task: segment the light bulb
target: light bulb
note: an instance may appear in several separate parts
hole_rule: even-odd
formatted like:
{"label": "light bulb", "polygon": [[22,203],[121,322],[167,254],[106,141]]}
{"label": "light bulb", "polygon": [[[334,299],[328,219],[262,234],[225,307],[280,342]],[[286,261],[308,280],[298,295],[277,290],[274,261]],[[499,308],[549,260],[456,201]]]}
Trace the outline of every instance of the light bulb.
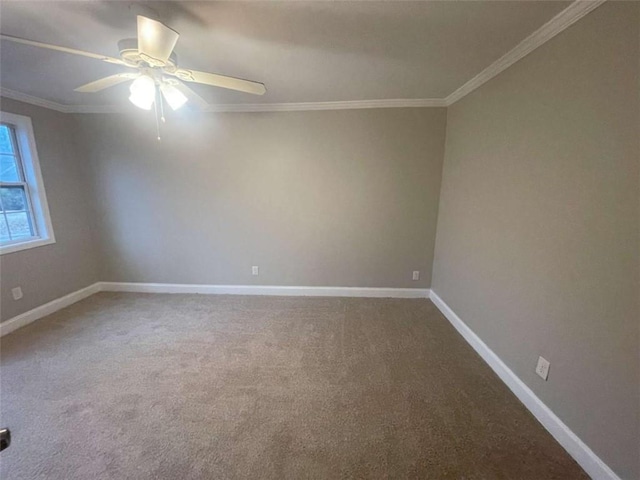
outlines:
{"label": "light bulb", "polygon": [[129,100],[138,107],[145,110],[150,110],[155,100],[156,91],[155,88],[155,81],[150,76],[142,75],[131,83],[130,89],[131,95],[129,96]]}
{"label": "light bulb", "polygon": [[172,109],[176,110],[183,106],[187,102],[187,97],[178,89],[174,86],[169,84],[161,84],[160,89],[165,99]]}

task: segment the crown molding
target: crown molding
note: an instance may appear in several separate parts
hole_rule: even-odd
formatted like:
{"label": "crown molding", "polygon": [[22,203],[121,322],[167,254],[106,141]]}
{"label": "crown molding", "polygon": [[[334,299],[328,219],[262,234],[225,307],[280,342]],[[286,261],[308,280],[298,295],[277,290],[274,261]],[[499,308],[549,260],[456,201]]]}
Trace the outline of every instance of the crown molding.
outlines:
{"label": "crown molding", "polygon": [[522,41],[514,48],[501,57],[449,95],[444,99],[447,106],[451,105],[476,89],[560,33],[606,1],[607,0],[576,0],[566,8]]}
{"label": "crown molding", "polygon": [[[211,104],[204,108],[204,112],[276,112],[388,108],[448,107],[473,91],[557,35],[605,2],[607,0],[576,0],[566,8],[522,41],[515,47],[446,97],[442,98],[412,99],[389,99],[319,102],[275,103],[253,104]],[[65,113],[125,113],[130,110],[124,106],[102,105],[72,105],[62,104],[6,88],[0,87],[0,96]]]}
{"label": "crown molding", "polygon": [[[377,100],[342,101],[326,102],[267,103],[261,104],[210,104],[204,107],[199,111],[214,113],[250,112],[277,112],[300,111],[335,110],[382,108],[407,108],[430,107],[446,107],[444,99],[381,99]],[[68,105],[69,113],[125,113],[130,110],[128,105],[122,106],[110,106]]]}
{"label": "crown molding", "polygon": [[298,111],[337,110],[359,109],[382,108],[402,108],[435,107],[446,107],[445,99],[390,99],[343,101],[321,102],[279,103],[251,104],[242,104],[210,105],[204,108],[204,111],[211,112],[275,112]]}
{"label": "crown molding", "polygon": [[[373,100],[322,102],[276,103],[254,104],[211,104],[203,108],[202,111],[219,113],[234,112],[278,112],[301,111],[336,110],[382,108],[408,108],[431,107],[446,107],[445,99],[380,99]],[[70,105],[62,104],[12,90],[0,86],[0,96],[65,113],[125,113],[131,110],[126,106],[102,105]]]}
{"label": "crown molding", "polygon": [[71,106],[62,104],[13,90],[2,87],[0,87],[0,96],[45,108],[65,113],[71,113],[70,110]]}
{"label": "crown molding", "polygon": [[85,114],[89,113],[112,114],[118,114],[127,113],[133,111],[139,111],[136,106],[132,105],[68,105],[68,113],[76,113]]}

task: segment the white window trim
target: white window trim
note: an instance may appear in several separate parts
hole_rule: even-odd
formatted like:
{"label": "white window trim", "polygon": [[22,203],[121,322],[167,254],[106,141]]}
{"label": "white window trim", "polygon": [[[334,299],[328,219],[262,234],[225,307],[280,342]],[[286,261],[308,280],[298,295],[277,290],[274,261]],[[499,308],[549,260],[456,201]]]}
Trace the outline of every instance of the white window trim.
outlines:
{"label": "white window trim", "polygon": [[32,214],[37,227],[38,237],[10,244],[0,245],[0,255],[11,253],[55,243],[55,238],[51,221],[44,185],[42,178],[32,123],[29,117],[6,112],[0,111],[0,121],[14,125],[16,138],[20,152],[25,179],[29,186]]}

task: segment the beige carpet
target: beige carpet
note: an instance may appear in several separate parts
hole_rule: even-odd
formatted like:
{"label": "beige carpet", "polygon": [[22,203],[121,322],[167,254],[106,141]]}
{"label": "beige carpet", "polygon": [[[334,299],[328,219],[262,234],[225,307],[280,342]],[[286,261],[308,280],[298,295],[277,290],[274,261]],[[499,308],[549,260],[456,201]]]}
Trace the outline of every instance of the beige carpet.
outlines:
{"label": "beige carpet", "polygon": [[562,479],[587,478],[580,468],[533,418],[428,300],[120,294],[101,293],[1,339],[1,424],[12,428],[13,444],[0,455],[1,479],[330,479],[351,478],[492,479]]}

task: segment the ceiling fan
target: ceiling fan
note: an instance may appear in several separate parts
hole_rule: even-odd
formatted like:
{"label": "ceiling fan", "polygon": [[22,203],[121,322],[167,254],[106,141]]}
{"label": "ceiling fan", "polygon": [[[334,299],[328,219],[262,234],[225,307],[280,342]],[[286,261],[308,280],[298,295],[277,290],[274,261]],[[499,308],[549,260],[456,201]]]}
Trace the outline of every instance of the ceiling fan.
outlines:
{"label": "ceiling fan", "polygon": [[189,99],[202,108],[208,103],[183,82],[204,84],[262,96],[267,91],[263,83],[227,76],[178,67],[177,55],[173,51],[180,34],[160,22],[138,14],[137,19],[137,39],[124,39],[118,42],[120,58],[116,58],[60,46],[48,44],[12,36],[0,34],[2,40],[88,57],[109,63],[134,69],[136,71],[120,73],[105,77],[78,87],[74,91],[86,93],[94,93],[127,81],[131,81],[129,100],[139,108],[149,110],[155,105],[157,119],[164,121],[163,100],[174,110],[180,109]]}

